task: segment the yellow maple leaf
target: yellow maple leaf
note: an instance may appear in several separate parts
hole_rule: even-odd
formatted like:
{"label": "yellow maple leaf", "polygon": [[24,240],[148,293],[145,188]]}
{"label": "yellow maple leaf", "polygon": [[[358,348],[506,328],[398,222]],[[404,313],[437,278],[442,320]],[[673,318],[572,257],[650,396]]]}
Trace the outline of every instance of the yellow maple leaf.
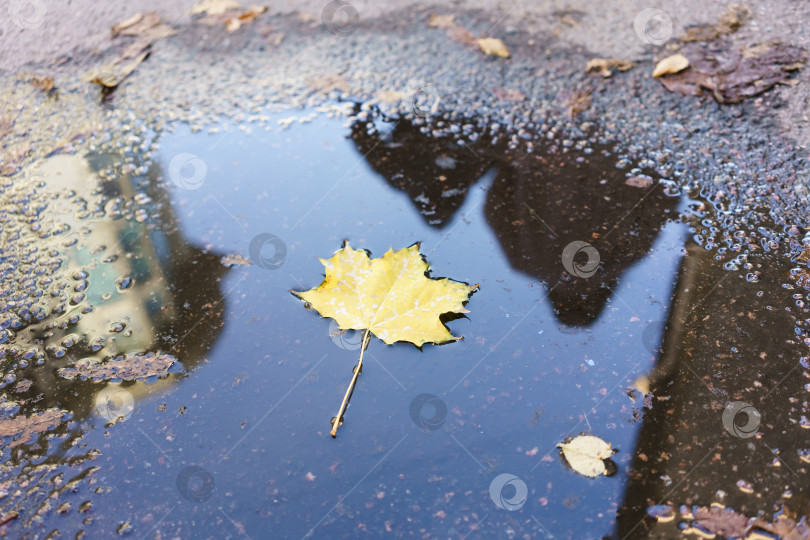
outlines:
{"label": "yellow maple leaf", "polygon": [[608,459],[615,451],[611,448],[611,444],[604,441],[598,437],[590,435],[579,435],[567,443],[561,443],[557,445],[561,450],[566,460],[573,470],[588,477],[596,477],[602,474],[608,475],[607,467],[604,460]]}
{"label": "yellow maple leaf", "polygon": [[342,330],[367,330],[388,344],[400,341],[410,342],[420,347],[426,343],[443,343],[460,339],[450,333],[438,317],[445,313],[468,313],[463,304],[477,287],[446,278],[432,279],[426,276],[429,266],[420,253],[418,244],[394,252],[392,248],[381,258],[371,259],[366,251],[353,249],[348,243],[331,258],[321,261],[326,269],[324,281],[316,288],[302,292],[291,291],[297,296],[307,302],[324,317],[333,318]]}
{"label": "yellow maple leaf", "polygon": [[420,347],[426,343],[443,343],[460,339],[452,335],[439,318],[444,313],[468,313],[463,305],[478,285],[472,286],[446,278],[434,279],[428,277],[429,265],[419,251],[419,243],[396,251],[389,249],[382,258],[371,259],[366,251],[354,249],[347,243],[329,259],[321,261],[326,269],[324,281],[317,287],[304,292],[290,291],[324,316],[334,319],[342,330],[365,330],[362,341],[360,357],[338,413],[332,420],[332,438],[336,435],[363,364],[363,354],[368,343],[369,332],[390,345],[397,341],[410,342]]}

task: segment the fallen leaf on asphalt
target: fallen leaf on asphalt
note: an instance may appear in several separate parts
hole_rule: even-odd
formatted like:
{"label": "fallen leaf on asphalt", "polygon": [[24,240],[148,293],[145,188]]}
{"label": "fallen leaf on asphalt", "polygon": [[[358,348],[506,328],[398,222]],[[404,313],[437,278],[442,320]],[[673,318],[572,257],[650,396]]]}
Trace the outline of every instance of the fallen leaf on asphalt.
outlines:
{"label": "fallen leaf on asphalt", "polygon": [[431,14],[428,23],[428,27],[435,28],[448,29],[457,25],[454,22],[455,14],[441,15]]}
{"label": "fallen leaf on asphalt", "polygon": [[139,23],[144,17],[143,13],[137,13],[126,19],[116,24],[111,27],[112,37],[116,37],[123,30],[131,27]]}
{"label": "fallen leaf on asphalt", "polygon": [[476,40],[479,47],[486,55],[507,58],[511,56],[505,44],[500,39],[494,38],[483,38]]}
{"label": "fallen leaf on asphalt", "polygon": [[244,24],[249,24],[253,22],[257,16],[267,11],[267,6],[251,6],[248,10],[240,13],[233,17],[227,19],[225,24],[227,32],[233,32],[239,29]]}
{"label": "fallen leaf on asphalt", "polygon": [[225,13],[226,11],[239,8],[240,4],[234,0],[201,0],[192,7],[191,12],[192,15],[200,14],[204,13],[210,15],[217,15]]}
{"label": "fallen leaf on asphalt", "polygon": [[226,267],[241,266],[249,266],[252,264],[251,260],[245,257],[240,254],[235,253],[226,255],[221,259],[221,263]]}
{"label": "fallen leaf on asphalt", "polygon": [[432,14],[427,25],[432,28],[444,29],[448,37],[455,42],[465,45],[472,46],[476,46],[478,41],[475,35],[463,26],[454,21],[455,15],[438,15]]}
{"label": "fallen leaf on asphalt", "polygon": [[54,81],[52,77],[44,77],[34,76],[31,80],[31,84],[36,88],[46,93],[52,92],[55,88]]}
{"label": "fallen leaf on asphalt", "polygon": [[658,79],[668,90],[686,95],[702,96],[707,94],[713,96],[718,103],[738,103],[743,100],[762,93],[788,78],[792,72],[803,66],[807,58],[807,52],[800,47],[774,41],[740,50],[731,48],[729,44],[721,40],[707,44],[685,46],[683,52],[690,60],[690,67],[678,73],[661,76]]}
{"label": "fallen leaf on asphalt", "polygon": [[473,46],[477,45],[477,37],[463,26],[455,26],[446,30],[446,33],[451,40],[464,45]]}
{"label": "fallen leaf on asphalt", "polygon": [[726,11],[718,20],[717,24],[705,24],[693,26],[686,28],[684,35],[679,38],[681,42],[706,41],[711,41],[721,36],[730,34],[736,32],[747,20],[750,16],[750,12],[748,8],[739,4],[732,3],[727,6]]}
{"label": "fallen leaf on asphalt", "polygon": [[30,440],[32,435],[38,434],[46,432],[60,424],[64,416],[68,412],[56,408],[52,408],[30,416],[20,415],[7,419],[0,420],[0,437],[13,437],[14,439],[8,446],[12,448],[26,443]]}
{"label": "fallen leaf on asphalt", "polygon": [[237,3],[236,8],[232,7],[222,11],[215,9],[212,11],[207,11],[205,16],[197,20],[197,24],[203,24],[209,26],[216,26],[223,25],[228,33],[236,32],[241,26],[249,24],[255,20],[257,16],[267,11],[267,7],[254,5],[249,7],[245,10],[240,10]]}
{"label": "fallen leaf on asphalt", "polygon": [[146,51],[139,54],[133,60],[129,60],[125,54],[115,61],[85,74],[85,80],[95,83],[103,87],[111,89],[116,87],[122,83],[148,56],[150,52]]}
{"label": "fallen leaf on asphalt", "polygon": [[150,42],[172,35],[176,34],[176,31],[170,26],[162,22],[156,12],[149,12],[144,14],[139,13],[111,27],[112,37],[116,37],[120,35],[136,37],[142,38]]}
{"label": "fallen leaf on asphalt", "polygon": [[116,60],[86,73],[82,78],[86,81],[95,83],[108,91],[115,89],[149,56],[152,43],[162,38],[175,34],[175,30],[162,22],[156,12],[149,12],[144,14],[139,13],[115,25],[111,29],[113,37],[122,36],[136,37],[138,39],[126,47]]}
{"label": "fallen leaf on asphalt", "polygon": [[571,27],[578,26],[581,22],[584,16],[585,16],[585,12],[579,10],[573,9],[566,9],[562,10],[553,11],[552,15],[558,18],[560,22]]}
{"label": "fallen leaf on asphalt", "polygon": [[589,477],[595,477],[607,473],[607,468],[604,460],[608,459],[613,453],[610,443],[604,441],[598,437],[589,435],[579,435],[567,443],[561,443],[557,445],[562,451],[563,456],[574,471]]}
{"label": "fallen leaf on asphalt", "polygon": [[94,381],[109,380],[113,379],[130,380],[142,379],[156,375],[162,377],[168,374],[169,370],[176,361],[173,356],[151,354],[135,354],[100,362],[88,359],[78,361],[73,366],[59,369],[57,373],[61,377],[67,379],[90,379]]}
{"label": "fallen leaf on asphalt", "polygon": [[659,61],[654,68],[652,75],[655,78],[668,74],[672,74],[680,72],[690,66],[689,61],[683,54],[678,53],[667,57]]}
{"label": "fallen leaf on asphalt", "polygon": [[575,90],[571,96],[568,99],[566,103],[568,111],[569,117],[574,118],[591,107],[592,101],[591,90],[579,88]]}
{"label": "fallen leaf on asphalt", "polygon": [[620,71],[626,71],[635,67],[632,61],[610,58],[595,58],[587,62],[586,69],[586,73],[598,72],[605,78],[611,77],[613,73],[613,69]]}

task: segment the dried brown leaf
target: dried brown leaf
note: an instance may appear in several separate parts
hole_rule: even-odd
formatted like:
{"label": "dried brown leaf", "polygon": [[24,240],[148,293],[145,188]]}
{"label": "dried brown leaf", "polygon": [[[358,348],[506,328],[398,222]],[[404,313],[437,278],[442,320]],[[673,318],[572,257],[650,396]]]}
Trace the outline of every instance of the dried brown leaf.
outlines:
{"label": "dried brown leaf", "polygon": [[159,39],[175,34],[176,32],[172,27],[162,22],[156,12],[150,12],[143,14],[137,14],[122,22],[115,25],[111,28],[112,36],[116,37],[120,35],[138,37],[143,38],[149,41],[153,42]]}
{"label": "dried brown leaf", "polygon": [[133,380],[145,378],[156,375],[162,377],[168,374],[171,367],[176,361],[174,357],[167,355],[158,355],[152,353],[143,355],[131,355],[118,359],[114,359],[101,363],[90,359],[80,360],[71,367],[58,369],[58,376],[67,379],[91,379],[95,381],[116,379],[127,380]]}
{"label": "dried brown leaf", "polygon": [[748,531],[749,518],[730,509],[717,507],[701,507],[696,510],[695,515],[697,523],[711,532],[729,537],[744,537]]}
{"label": "dried brown leaf", "polygon": [[137,13],[126,19],[116,24],[111,27],[112,37],[116,37],[123,31],[136,25],[142,21],[144,17],[143,13]]}
{"label": "dried brown leaf", "polygon": [[473,46],[477,45],[477,37],[464,27],[458,25],[451,28],[447,29],[446,33],[451,40],[464,45]]}
{"label": "dried brown leaf", "polygon": [[684,35],[679,38],[682,42],[711,41],[723,36],[736,32],[748,19],[750,15],[748,8],[739,4],[728,4],[726,11],[718,20],[717,24],[705,24],[697,25],[686,28]]}
{"label": "dried brown leaf", "polygon": [[49,93],[55,89],[54,81],[52,77],[46,77],[34,76],[31,80],[31,84],[36,88],[44,92]]}
{"label": "dried brown leaf", "polygon": [[68,412],[56,408],[52,408],[30,416],[20,415],[7,419],[0,420],[0,437],[13,437],[14,439],[8,446],[11,448],[27,443],[31,438],[34,435],[46,432],[60,424],[64,416]]}
{"label": "dried brown leaf", "polygon": [[91,71],[85,74],[85,79],[106,88],[114,88],[121,84],[149,55],[149,51],[142,52],[130,61],[128,55],[132,53],[128,50],[122,56],[112,63]]}
{"label": "dried brown leaf", "polygon": [[247,11],[238,13],[234,16],[227,19],[225,23],[226,29],[229,32],[234,32],[240,28],[243,25],[249,24],[253,22],[257,16],[267,11],[267,6],[256,6],[254,5],[249,7]]}
{"label": "dried brown leaf", "polygon": [[740,50],[730,48],[728,43],[719,41],[706,45],[684,47],[684,55],[690,59],[690,69],[657,78],[668,90],[686,95],[699,95],[710,94],[718,103],[737,103],[745,99],[762,93],[788,78],[791,72],[801,67],[806,62],[807,54],[801,47],[784,44],[778,41],[757,45]]}
{"label": "dried brown leaf", "polygon": [[[781,540],[807,540],[810,536],[810,526],[805,522],[798,522],[786,516],[780,516],[774,522],[770,523],[758,518],[754,520],[753,527],[772,533],[777,534]],[[752,535],[756,533],[754,529]]]}
{"label": "dried brown leaf", "polygon": [[447,15],[439,15],[431,14],[430,18],[427,25],[432,28],[444,29],[448,37],[455,42],[469,46],[477,46],[478,40],[475,35],[462,25],[455,23],[454,19],[455,15],[451,14]]}
{"label": "dried brown leaf", "polygon": [[229,10],[238,9],[240,5],[236,0],[201,0],[192,7],[191,12],[192,15],[200,14],[204,13],[210,15],[217,15],[222,14]]}
{"label": "dried brown leaf", "polygon": [[567,107],[569,116],[573,118],[590,108],[592,104],[592,100],[591,91],[588,89],[576,89],[567,101]]}
{"label": "dried brown leaf", "polygon": [[626,60],[611,58],[594,58],[586,63],[586,73],[590,73],[595,71],[600,73],[605,78],[611,77],[613,68],[619,71],[626,71],[633,68],[634,66],[633,62]]}

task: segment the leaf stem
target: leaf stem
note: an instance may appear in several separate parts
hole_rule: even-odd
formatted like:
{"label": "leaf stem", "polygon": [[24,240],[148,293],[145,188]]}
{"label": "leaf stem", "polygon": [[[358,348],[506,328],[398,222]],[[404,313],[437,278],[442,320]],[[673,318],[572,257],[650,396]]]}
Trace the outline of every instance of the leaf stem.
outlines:
{"label": "leaf stem", "polygon": [[363,356],[365,350],[368,344],[369,338],[369,330],[366,328],[362,341],[360,357],[352,379],[341,404],[338,414],[333,420],[331,434],[332,438],[336,438],[338,428],[342,423],[342,418],[352,394],[358,377],[362,370]]}

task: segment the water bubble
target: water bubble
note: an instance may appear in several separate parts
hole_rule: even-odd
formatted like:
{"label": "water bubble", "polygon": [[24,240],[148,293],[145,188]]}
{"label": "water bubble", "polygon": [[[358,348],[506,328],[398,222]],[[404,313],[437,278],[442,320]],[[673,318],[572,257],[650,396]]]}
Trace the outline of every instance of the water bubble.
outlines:
{"label": "water bubble", "polygon": [[116,285],[116,289],[120,292],[129,289],[132,285],[134,281],[130,276],[126,275],[116,279],[115,283]]}
{"label": "water bubble", "polygon": [[647,508],[646,512],[649,517],[656,519],[660,522],[667,522],[672,521],[675,517],[675,513],[674,509],[670,506],[666,505],[654,505]]}
{"label": "water bubble", "polygon": [[109,330],[109,332],[114,333],[118,333],[123,331],[126,327],[126,323],[122,322],[117,322],[112,324]]}
{"label": "water bubble", "polygon": [[744,493],[749,494],[753,493],[754,488],[752,483],[741,479],[737,481],[736,485],[740,491]]}

